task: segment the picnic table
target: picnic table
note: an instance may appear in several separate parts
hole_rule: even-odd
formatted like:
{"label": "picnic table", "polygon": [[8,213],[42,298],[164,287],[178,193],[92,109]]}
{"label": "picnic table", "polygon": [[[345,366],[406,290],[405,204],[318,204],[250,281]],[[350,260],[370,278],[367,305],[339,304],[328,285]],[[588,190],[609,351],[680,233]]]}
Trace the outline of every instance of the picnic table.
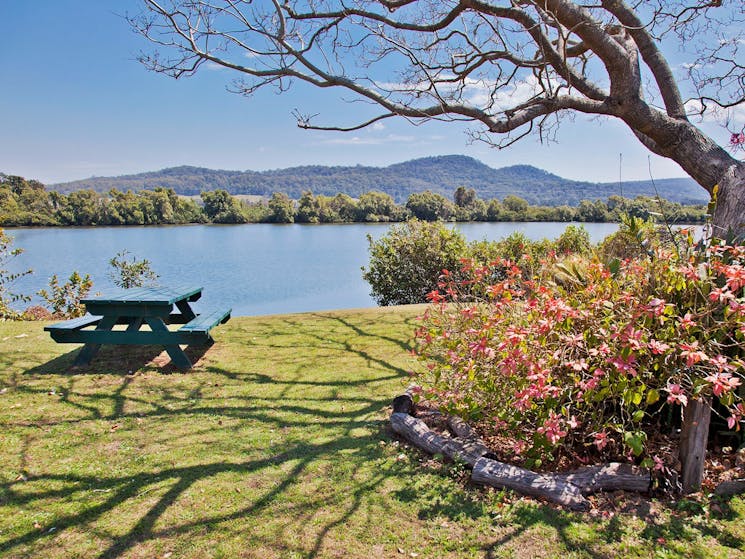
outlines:
{"label": "picnic table", "polygon": [[[102,295],[81,299],[88,312],[85,316],[50,325],[45,327],[55,341],[61,343],[85,343],[73,365],[86,365],[93,359],[102,344],[129,345],[157,345],[164,346],[174,365],[182,369],[190,369],[192,364],[180,345],[210,345],[214,343],[210,330],[218,324],[228,322],[232,309],[227,308],[196,314],[189,304],[201,298],[202,287],[156,287],[114,290]],[[183,324],[178,330],[169,329],[168,324]],[[125,325],[121,328],[114,329],[118,325]]]}

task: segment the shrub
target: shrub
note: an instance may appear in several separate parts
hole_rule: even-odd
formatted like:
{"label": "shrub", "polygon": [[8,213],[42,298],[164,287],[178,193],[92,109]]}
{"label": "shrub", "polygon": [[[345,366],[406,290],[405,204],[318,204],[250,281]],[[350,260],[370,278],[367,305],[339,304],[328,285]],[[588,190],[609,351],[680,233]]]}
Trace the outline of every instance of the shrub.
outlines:
{"label": "shrub", "polygon": [[17,273],[12,273],[5,269],[6,264],[13,258],[19,255],[23,252],[20,248],[12,248],[12,237],[7,236],[0,227],[0,319],[19,319],[20,313],[9,306],[14,303],[30,301],[30,297],[10,291],[12,283],[19,278],[32,273],[31,269]]}
{"label": "shrub", "polygon": [[437,289],[439,276],[444,269],[457,270],[461,258],[466,256],[467,245],[463,235],[441,224],[412,220],[405,223],[392,226],[386,235],[376,242],[368,235],[370,258],[369,266],[363,269],[363,277],[371,286],[371,296],[382,306],[425,302],[427,293]]}
{"label": "shrub", "polygon": [[158,276],[152,269],[150,263],[147,259],[139,260],[133,256],[128,259],[129,252],[125,250],[116,254],[109,262],[110,266],[113,268],[110,272],[109,277],[116,286],[126,289],[148,285],[153,285],[156,283]]}
{"label": "shrub", "polygon": [[590,240],[589,234],[583,226],[568,225],[562,234],[556,239],[556,250],[561,254],[574,253],[572,254],[588,255],[592,250],[592,244]]}
{"label": "shrub", "polygon": [[[82,276],[75,270],[65,283],[60,285],[56,274],[52,276],[49,282],[50,291],[43,289],[37,293],[50,305],[52,316],[55,318],[73,318],[85,315],[85,307],[80,302],[89,292],[92,287],[93,283],[89,275]],[[39,315],[38,310],[33,313]]]}
{"label": "shrub", "polygon": [[[531,276],[507,260],[485,267],[470,267],[467,283],[447,274],[416,332],[417,353],[426,365],[418,375],[422,396],[446,411],[478,422],[488,435],[508,437],[516,454],[535,466],[566,453],[594,458],[630,455],[648,466],[660,465],[647,451],[647,441],[658,429],[664,407],[679,409],[694,398],[718,398],[730,429],[738,429],[745,410],[737,389],[743,375],[745,249],[716,243],[698,248],[691,239],[675,253],[650,245],[650,256],[608,266],[597,260],[586,260],[582,266],[563,266],[572,286],[554,281],[551,274]],[[461,301],[458,296],[463,290],[485,294],[478,302]],[[504,278],[495,282],[494,265],[504,272]],[[557,262],[550,257],[544,270],[556,269]]]}

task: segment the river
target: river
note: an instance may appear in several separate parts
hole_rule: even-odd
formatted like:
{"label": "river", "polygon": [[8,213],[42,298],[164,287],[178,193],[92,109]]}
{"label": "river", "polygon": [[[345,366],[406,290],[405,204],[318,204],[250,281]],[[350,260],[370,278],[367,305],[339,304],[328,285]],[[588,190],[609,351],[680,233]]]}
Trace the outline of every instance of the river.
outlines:
{"label": "river", "polygon": [[[34,274],[18,279],[10,291],[30,295],[47,286],[50,277],[55,273],[62,283],[74,271],[90,274],[94,282],[94,290],[111,287],[109,259],[126,249],[131,255],[149,260],[160,284],[196,284],[204,288],[201,304],[207,306],[232,306],[234,316],[288,313],[374,306],[367,283],[361,278],[361,267],[368,263],[368,234],[377,239],[385,234],[389,226],[384,224],[294,225],[248,224],[244,225],[198,225],[142,227],[52,228],[10,228],[5,232],[14,238],[13,247],[25,251],[10,261],[9,270],[33,269]],[[498,240],[517,230],[532,239],[555,238],[563,232],[568,223],[465,223],[454,225],[470,240]],[[617,224],[584,224],[594,242],[617,230]]]}

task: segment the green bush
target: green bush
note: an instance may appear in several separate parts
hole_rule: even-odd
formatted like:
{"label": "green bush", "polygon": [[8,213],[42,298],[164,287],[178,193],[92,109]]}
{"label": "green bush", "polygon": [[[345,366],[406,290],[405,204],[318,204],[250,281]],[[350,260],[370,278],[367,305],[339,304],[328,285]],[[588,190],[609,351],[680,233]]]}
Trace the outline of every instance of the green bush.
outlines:
{"label": "green bush", "polygon": [[158,275],[151,269],[150,262],[146,259],[138,260],[133,256],[128,259],[129,252],[125,250],[118,253],[109,262],[112,269],[109,274],[110,278],[116,286],[126,289],[137,287],[142,287],[148,285],[154,285],[157,281]]}
{"label": "green bush", "polygon": [[19,255],[23,252],[20,248],[12,248],[12,237],[7,236],[0,227],[0,319],[19,319],[20,313],[9,306],[16,302],[25,302],[31,299],[27,296],[10,291],[11,286],[14,281],[21,277],[32,273],[31,269],[18,273],[11,273],[5,269],[5,265],[13,258]]}
{"label": "green bush", "polygon": [[376,242],[368,235],[370,258],[369,266],[363,269],[363,277],[372,287],[371,296],[382,306],[425,302],[428,293],[438,288],[439,278],[443,270],[454,270],[460,268],[460,260],[467,255],[467,244],[462,234],[441,224],[412,220],[405,223],[392,226],[388,233]]}
{"label": "green bush", "polygon": [[556,239],[556,250],[561,254],[574,253],[572,254],[588,255],[592,250],[592,244],[590,240],[589,234],[583,226],[568,225],[562,234]]}
{"label": "green bush", "polygon": [[65,283],[60,285],[56,274],[52,276],[49,282],[50,291],[43,289],[37,293],[48,303],[54,318],[73,318],[85,315],[85,307],[80,302],[89,292],[92,287],[93,283],[89,275],[82,276],[75,270]]}

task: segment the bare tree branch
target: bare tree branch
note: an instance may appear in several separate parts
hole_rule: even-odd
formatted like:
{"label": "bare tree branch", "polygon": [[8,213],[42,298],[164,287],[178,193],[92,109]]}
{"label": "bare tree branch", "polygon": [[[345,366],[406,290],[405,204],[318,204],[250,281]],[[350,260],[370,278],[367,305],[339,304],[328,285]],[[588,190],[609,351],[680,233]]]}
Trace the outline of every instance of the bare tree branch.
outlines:
{"label": "bare tree branch", "polygon": [[[316,125],[314,117],[293,111],[301,128],[352,132],[397,115],[415,122],[430,120],[454,120],[474,123],[470,138],[503,148],[529,133],[548,139],[563,115],[572,112],[618,118],[650,151],[675,160],[710,192],[721,176],[741,176],[728,170],[740,163],[688,121],[689,104],[683,101],[680,76],[662,52],[672,36],[693,44],[702,37],[714,41],[697,49],[685,69],[693,85],[692,91],[701,110],[713,106],[736,108],[745,103],[745,72],[739,53],[744,39],[745,3],[727,0],[598,0],[594,4],[565,0],[241,0],[143,0],[145,12],[129,21],[156,49],[140,58],[151,69],[176,77],[195,73],[205,62],[229,69],[241,77],[231,89],[247,96],[268,85],[284,92],[295,82],[343,90],[380,109],[379,114],[351,124]],[[662,98],[663,110],[652,104],[654,98]],[[504,142],[492,139],[504,134]]]}

